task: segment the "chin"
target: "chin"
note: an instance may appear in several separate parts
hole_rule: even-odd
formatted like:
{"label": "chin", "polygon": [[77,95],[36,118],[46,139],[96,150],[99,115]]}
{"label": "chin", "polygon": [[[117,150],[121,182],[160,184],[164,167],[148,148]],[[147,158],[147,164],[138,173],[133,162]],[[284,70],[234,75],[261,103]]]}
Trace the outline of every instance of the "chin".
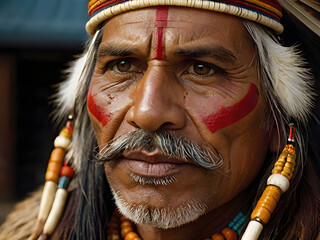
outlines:
{"label": "chin", "polygon": [[120,191],[114,191],[112,188],[112,192],[115,200],[115,203],[122,215],[134,222],[135,224],[144,225],[148,225],[155,228],[166,229],[175,228],[179,227],[183,225],[194,221],[204,214],[205,214],[208,208],[206,204],[200,201],[194,200],[189,200],[182,203],[177,206],[171,207],[165,206],[161,207],[159,206],[155,207],[145,203],[141,204],[137,202],[133,203],[125,199],[125,197],[121,195]]}

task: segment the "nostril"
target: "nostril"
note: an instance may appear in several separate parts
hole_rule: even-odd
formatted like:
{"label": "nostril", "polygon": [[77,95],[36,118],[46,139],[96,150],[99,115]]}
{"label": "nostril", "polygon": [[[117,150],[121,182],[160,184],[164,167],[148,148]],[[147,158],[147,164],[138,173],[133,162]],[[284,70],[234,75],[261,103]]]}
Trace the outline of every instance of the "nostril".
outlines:
{"label": "nostril", "polygon": [[136,128],[140,128],[138,124],[137,125],[135,121],[132,121],[128,122],[131,123],[129,124]]}
{"label": "nostril", "polygon": [[161,127],[161,128],[168,129],[169,129],[175,126],[176,125],[171,122],[166,122],[162,124]]}

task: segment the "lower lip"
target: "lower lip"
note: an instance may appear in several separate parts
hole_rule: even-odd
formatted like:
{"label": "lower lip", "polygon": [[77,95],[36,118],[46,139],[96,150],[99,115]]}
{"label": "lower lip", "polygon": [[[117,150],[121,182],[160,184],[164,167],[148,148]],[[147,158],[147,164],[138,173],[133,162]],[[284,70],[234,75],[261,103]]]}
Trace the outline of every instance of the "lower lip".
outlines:
{"label": "lower lip", "polygon": [[141,176],[150,177],[163,177],[170,176],[176,174],[180,171],[181,171],[183,167],[187,166],[189,164],[184,164],[164,163],[151,163],[142,161],[126,159],[122,160],[133,173]]}

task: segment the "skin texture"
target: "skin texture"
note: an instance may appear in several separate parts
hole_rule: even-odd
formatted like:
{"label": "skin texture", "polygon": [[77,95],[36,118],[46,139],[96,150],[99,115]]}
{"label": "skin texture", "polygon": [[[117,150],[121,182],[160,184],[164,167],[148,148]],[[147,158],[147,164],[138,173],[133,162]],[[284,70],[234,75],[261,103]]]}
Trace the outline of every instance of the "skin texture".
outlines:
{"label": "skin texture", "polygon": [[[223,165],[217,170],[207,170],[199,167],[192,163],[182,164],[179,170],[173,174],[177,181],[165,186],[141,185],[130,178],[130,173],[135,172],[128,163],[129,157],[107,163],[105,169],[108,180],[113,189],[119,192],[131,204],[147,204],[152,208],[160,209],[164,207],[176,208],[190,200],[202,202],[208,206],[207,212],[196,221],[177,228],[167,230],[157,229],[147,226],[137,226],[142,239],[203,239],[223,229],[237,213],[246,197],[243,192],[256,176],[265,158],[270,140],[270,134],[264,123],[266,107],[260,88],[257,63],[255,52],[251,39],[240,19],[232,16],[211,12],[192,9],[170,7],[163,32],[161,48],[163,57],[159,59],[158,28],[157,13],[159,9],[151,8],[124,13],[113,18],[105,24],[102,42],[99,48],[96,66],[89,89],[92,99],[88,99],[88,109],[100,150],[112,139],[132,131],[137,128],[153,131],[160,129],[168,130],[172,135],[185,137],[201,145],[216,149],[224,159]],[[238,105],[248,94],[251,86],[254,93],[249,100],[250,108],[244,106],[238,111],[246,111],[243,116],[213,131],[207,123],[208,116],[217,116],[221,110]],[[161,153],[149,153],[134,151],[135,159],[148,159],[152,154],[161,155]],[[110,116],[106,125],[96,113],[99,108],[106,116]]]}

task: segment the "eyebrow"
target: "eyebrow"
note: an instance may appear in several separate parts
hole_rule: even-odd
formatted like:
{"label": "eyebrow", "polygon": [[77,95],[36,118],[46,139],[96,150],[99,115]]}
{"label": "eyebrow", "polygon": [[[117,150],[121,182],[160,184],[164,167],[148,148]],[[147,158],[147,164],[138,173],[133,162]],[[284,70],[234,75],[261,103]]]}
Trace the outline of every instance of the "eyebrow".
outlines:
{"label": "eyebrow", "polygon": [[174,52],[174,55],[179,56],[181,56],[191,58],[211,57],[221,62],[226,63],[235,63],[236,59],[237,59],[231,51],[224,48],[225,47],[217,46],[210,46],[208,47],[200,47],[192,49],[179,49]]}
{"label": "eyebrow", "polygon": [[96,55],[100,58],[111,56],[124,57],[129,56],[134,54],[132,53],[136,51],[136,49],[135,49],[122,46],[121,47],[109,46],[101,46],[98,50],[98,55]]}

